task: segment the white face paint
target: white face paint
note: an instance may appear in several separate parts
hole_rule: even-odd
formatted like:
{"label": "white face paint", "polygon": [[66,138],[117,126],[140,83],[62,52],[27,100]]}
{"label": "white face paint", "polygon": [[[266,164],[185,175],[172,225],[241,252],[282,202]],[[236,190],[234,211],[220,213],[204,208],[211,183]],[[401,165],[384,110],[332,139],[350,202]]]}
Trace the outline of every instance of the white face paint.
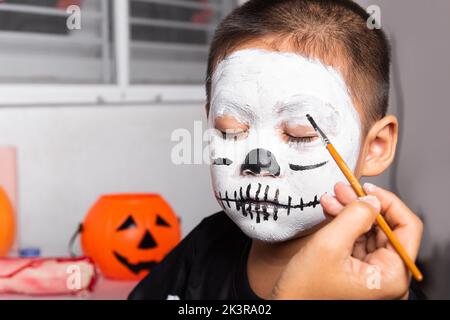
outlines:
{"label": "white face paint", "polygon": [[213,74],[209,126],[213,129],[217,119],[223,116],[231,116],[248,127],[247,133],[238,139],[224,137],[218,132],[212,135],[210,143],[211,156],[216,163],[211,165],[212,182],[216,197],[226,213],[249,237],[269,242],[284,241],[294,237],[322,222],[325,218],[319,199],[325,193],[332,193],[335,182],[346,180],[318,137],[312,141],[286,141],[283,137],[283,127],[310,126],[305,114],[310,114],[328,136],[349,166],[354,170],[359,153],[361,129],[359,115],[353,105],[343,78],[337,71],[316,61],[291,53],[272,52],[258,49],[247,49],[233,53],[220,63]]}

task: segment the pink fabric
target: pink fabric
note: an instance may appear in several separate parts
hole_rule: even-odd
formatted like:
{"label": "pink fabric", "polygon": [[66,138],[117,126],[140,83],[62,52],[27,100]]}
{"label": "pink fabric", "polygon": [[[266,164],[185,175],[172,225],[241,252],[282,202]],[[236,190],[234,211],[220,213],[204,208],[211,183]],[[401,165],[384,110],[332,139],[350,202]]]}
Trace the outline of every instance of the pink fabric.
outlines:
{"label": "pink fabric", "polygon": [[96,271],[92,260],[86,257],[70,259],[72,258],[0,258],[0,294],[10,293],[32,295],[50,295],[77,294],[88,291],[92,291],[96,280]]}

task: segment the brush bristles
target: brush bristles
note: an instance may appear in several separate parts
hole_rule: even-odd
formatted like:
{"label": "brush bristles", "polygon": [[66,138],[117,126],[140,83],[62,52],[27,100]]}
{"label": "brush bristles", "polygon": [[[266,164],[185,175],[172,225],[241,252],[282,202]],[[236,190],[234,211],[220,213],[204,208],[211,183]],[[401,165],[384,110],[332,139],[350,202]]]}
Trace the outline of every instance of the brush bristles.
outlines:
{"label": "brush bristles", "polygon": [[312,117],[308,114],[306,116],[308,120],[311,124],[314,129],[318,134],[321,138],[325,144],[329,144],[330,142],[328,138],[325,134],[320,128]]}

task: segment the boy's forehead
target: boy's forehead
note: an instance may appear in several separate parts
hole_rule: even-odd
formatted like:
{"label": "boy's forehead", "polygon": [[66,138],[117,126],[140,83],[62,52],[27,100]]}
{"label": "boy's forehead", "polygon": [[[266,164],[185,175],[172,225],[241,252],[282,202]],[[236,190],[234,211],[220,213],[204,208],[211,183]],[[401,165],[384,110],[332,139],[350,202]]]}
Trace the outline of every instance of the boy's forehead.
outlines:
{"label": "boy's forehead", "polygon": [[319,61],[310,59],[294,53],[268,51],[264,49],[251,48],[235,51],[221,62],[217,67],[213,76],[212,87],[212,108],[216,103],[238,105],[243,103],[251,107],[261,109],[269,108],[273,109],[283,105],[292,105],[300,101],[302,96],[312,97],[316,100],[320,100],[325,104],[330,104],[338,108],[348,97],[348,91],[344,81],[337,71],[324,65]]}
{"label": "boy's forehead", "polygon": [[[235,52],[248,49],[259,49],[271,52],[288,53],[296,54],[320,61],[322,63],[342,72],[348,68],[348,62],[345,58],[345,54],[327,55],[325,51],[321,53],[312,49],[308,51],[300,50],[291,37],[287,36],[273,35],[264,35],[266,36],[249,39],[234,46],[227,51],[223,59],[231,55]],[[216,62],[220,64],[220,61]]]}
{"label": "boy's forehead", "polygon": [[[337,70],[341,73],[348,69],[348,62],[343,54],[330,56],[318,53],[313,51],[307,52],[301,52],[296,44],[289,36],[271,35],[264,35],[266,36],[248,39],[232,47],[225,55],[224,59],[225,59],[234,53],[238,51],[249,49],[259,49],[271,52],[288,53],[303,55],[317,60],[328,66]],[[349,92],[350,97],[353,105],[362,119],[364,113],[363,108],[359,101],[354,99],[354,96]],[[224,60],[217,61],[218,65]],[[346,84],[345,77],[342,77],[343,80]],[[217,67],[216,65],[215,71],[217,71]]]}

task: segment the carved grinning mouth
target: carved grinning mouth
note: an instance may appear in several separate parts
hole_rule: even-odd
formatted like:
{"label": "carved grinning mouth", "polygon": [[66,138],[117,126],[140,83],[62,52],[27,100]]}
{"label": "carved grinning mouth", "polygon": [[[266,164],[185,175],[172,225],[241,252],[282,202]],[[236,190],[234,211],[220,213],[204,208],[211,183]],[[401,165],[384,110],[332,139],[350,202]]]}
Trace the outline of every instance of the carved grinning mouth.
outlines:
{"label": "carved grinning mouth", "polygon": [[158,262],[153,260],[149,261],[147,261],[139,262],[135,264],[130,263],[127,258],[121,255],[115,251],[113,251],[113,253],[117,260],[135,274],[138,274],[140,271],[145,270],[151,271],[158,263]]}
{"label": "carved grinning mouth", "polygon": [[315,208],[320,202],[316,194],[312,201],[306,202],[301,196],[297,203],[294,202],[291,196],[288,197],[288,204],[283,204],[278,201],[279,195],[279,189],[276,189],[274,199],[269,201],[268,196],[270,186],[266,185],[263,196],[261,197],[262,186],[259,182],[255,196],[251,198],[250,193],[252,186],[250,183],[245,190],[245,196],[242,187],[238,190],[240,192],[234,191],[231,196],[226,190],[224,198],[220,191],[216,196],[217,200],[221,203],[223,208],[227,205],[229,209],[234,204],[237,210],[241,212],[244,217],[248,216],[253,220],[255,212],[256,223],[261,223],[261,215],[264,221],[268,221],[271,215],[268,212],[268,208],[273,208],[273,213],[272,217],[275,222],[278,218],[278,209],[286,209],[289,216],[291,209],[300,209],[302,212],[306,207],[311,207]]}

